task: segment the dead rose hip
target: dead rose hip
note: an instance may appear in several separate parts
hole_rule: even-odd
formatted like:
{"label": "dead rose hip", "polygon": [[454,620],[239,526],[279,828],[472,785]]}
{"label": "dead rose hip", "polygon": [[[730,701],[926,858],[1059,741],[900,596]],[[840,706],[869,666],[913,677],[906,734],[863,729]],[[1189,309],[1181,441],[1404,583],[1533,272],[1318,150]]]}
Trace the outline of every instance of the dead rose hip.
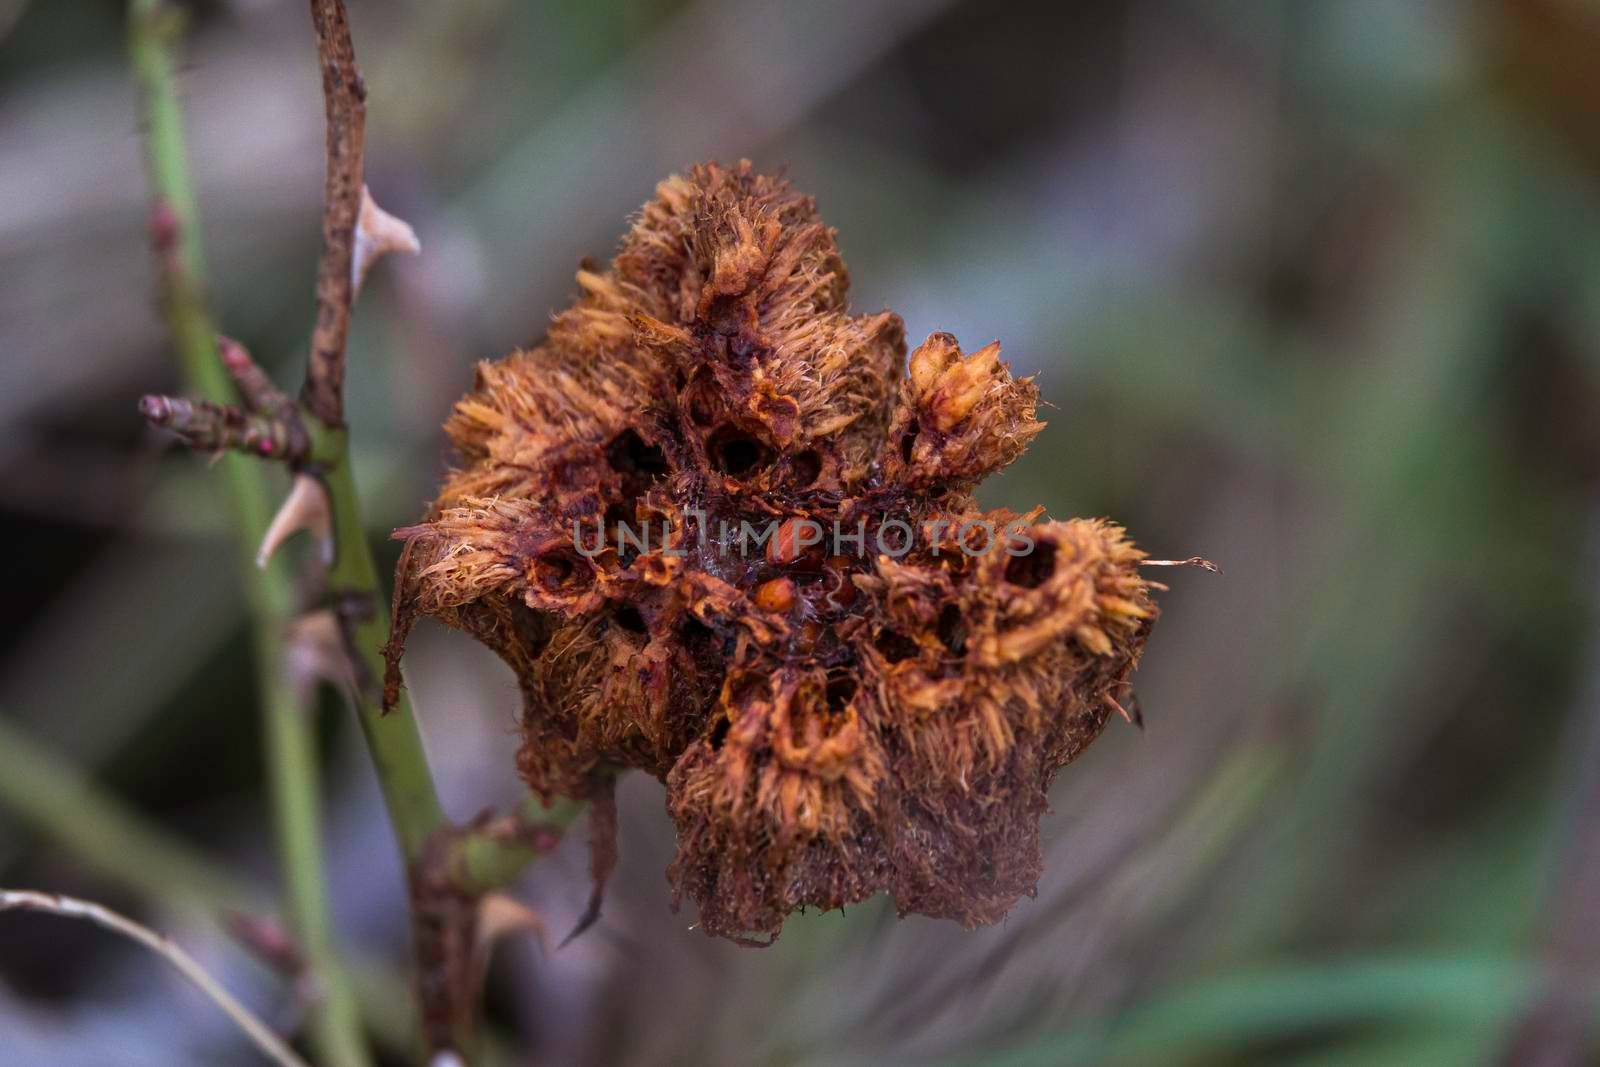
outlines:
{"label": "dead rose hip", "polygon": [[[1038,522],[1039,513],[979,512],[970,490],[1018,456],[1038,430],[1035,384],[1012,377],[995,343],[965,355],[951,335],[934,333],[907,358],[901,319],[891,313],[849,314],[845,266],[811,199],[744,163],[730,169],[708,163],[660,183],[608,268],[579,271],[580,299],[555,318],[543,344],[482,365],[445,427],[461,456],[423,522],[403,530],[392,661],[419,614],[459,627],[496,651],[517,674],[524,701],[518,769],[540,796],[591,794],[617,768],[640,768],[664,782],[679,841],[668,877],[698,904],[704,931],[741,940],[776,936],[787,914],[806,905],[830,909],[887,891],[901,909],[976,924],[998,920],[1040,875],[1039,823],[1052,777],[1099,734],[1123,695],[1157,611],[1138,569],[1144,557],[1114,524],[1097,520]],[[614,529],[619,523],[653,531],[646,545],[574,544],[574,527]],[[763,551],[733,551],[709,529],[776,529]],[[847,551],[802,533],[864,530]]]}

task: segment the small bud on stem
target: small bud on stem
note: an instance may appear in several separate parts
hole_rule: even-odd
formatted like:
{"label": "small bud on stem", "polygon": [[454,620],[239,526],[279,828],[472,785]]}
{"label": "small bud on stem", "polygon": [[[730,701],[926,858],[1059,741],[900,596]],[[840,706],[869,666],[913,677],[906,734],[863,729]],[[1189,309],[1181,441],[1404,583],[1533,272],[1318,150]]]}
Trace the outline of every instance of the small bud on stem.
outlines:
{"label": "small bud on stem", "polygon": [[297,462],[304,457],[309,443],[297,420],[270,417],[248,412],[239,407],[179,397],[146,394],[139,402],[140,413],[152,425],[173,431],[188,448],[204,452],[237,451],[265,459]]}

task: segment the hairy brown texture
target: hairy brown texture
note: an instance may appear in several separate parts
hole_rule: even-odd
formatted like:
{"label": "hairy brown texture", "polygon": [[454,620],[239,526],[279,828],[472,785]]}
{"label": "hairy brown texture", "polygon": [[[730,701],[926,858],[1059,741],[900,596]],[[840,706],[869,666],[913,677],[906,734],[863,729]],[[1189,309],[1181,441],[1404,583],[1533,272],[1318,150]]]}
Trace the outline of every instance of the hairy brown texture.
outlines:
{"label": "hairy brown texture", "polygon": [[[583,795],[612,767],[638,767],[663,780],[679,843],[668,877],[698,903],[705,931],[739,939],[776,936],[787,913],[808,905],[830,909],[888,891],[902,911],[990,923],[1035,886],[1041,864],[1038,826],[1052,777],[1099,734],[1125,688],[1155,614],[1137,551],[1115,524],[978,511],[971,488],[1019,455],[1038,430],[1035,384],[1011,377],[995,343],[965,355],[950,334],[934,334],[906,358],[903,325],[895,314],[850,315],[845,268],[810,199],[744,165],[704,165],[660,183],[609,268],[579,270],[580,299],[555,318],[543,344],[479,367],[475,390],[459,402],[445,429],[462,454],[424,523],[398,532],[408,542],[396,594],[396,651],[419,613],[462,628],[499,653],[517,674],[525,701],[519,770],[537,793]],[[761,543],[717,543],[743,524],[777,531]],[[644,547],[616,537],[618,522],[651,534]]]}

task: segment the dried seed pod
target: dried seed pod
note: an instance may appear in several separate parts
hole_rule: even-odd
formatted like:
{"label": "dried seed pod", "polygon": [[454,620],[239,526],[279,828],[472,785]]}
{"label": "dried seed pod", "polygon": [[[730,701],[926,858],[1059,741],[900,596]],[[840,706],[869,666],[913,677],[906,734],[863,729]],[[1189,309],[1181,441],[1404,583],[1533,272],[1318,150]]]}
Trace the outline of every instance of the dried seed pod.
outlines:
{"label": "dried seed pod", "polygon": [[832,908],[888,891],[903,911],[992,923],[1035,884],[1040,868],[1039,823],[1052,777],[1099,734],[1125,688],[1156,614],[1138,551],[1112,523],[977,511],[969,490],[1016,457],[1039,430],[1034,383],[1012,377],[995,343],[964,355],[953,336],[934,333],[907,360],[902,325],[894,314],[850,315],[844,265],[811,200],[743,163],[733,169],[707,164],[661,183],[607,269],[586,265],[576,276],[581,294],[537,347],[485,365],[445,427],[462,456],[424,522],[396,533],[408,542],[396,588],[396,645],[419,613],[462,628],[500,654],[516,673],[524,698],[519,771],[539,794],[586,795],[605,767],[639,767],[663,781],[679,841],[669,878],[698,904],[705,931],[744,940],[776,937],[786,915],[807,905]]}
{"label": "dried seed pod", "polygon": [[1044,425],[1034,418],[1039,391],[1031,379],[1013,379],[1001,359],[999,342],[994,342],[964,357],[953,335],[936,332],[914,351],[889,435],[899,449],[889,454],[892,475],[907,486],[930,492],[967,489],[1016,459]]}

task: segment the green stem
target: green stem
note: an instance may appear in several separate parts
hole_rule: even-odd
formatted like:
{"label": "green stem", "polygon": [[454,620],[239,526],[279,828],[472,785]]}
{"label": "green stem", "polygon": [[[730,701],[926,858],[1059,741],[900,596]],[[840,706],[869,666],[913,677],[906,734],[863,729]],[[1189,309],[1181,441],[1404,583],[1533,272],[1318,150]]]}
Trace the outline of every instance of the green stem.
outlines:
{"label": "green stem", "polygon": [[516,880],[526,868],[548,850],[548,845],[533,835],[542,830],[555,834],[563,833],[586,807],[586,803],[561,797],[547,809],[530,797],[517,817],[529,833],[521,841],[472,829],[463,830],[453,844],[453,852],[449,860],[454,881],[463,892],[476,895],[501,889]]}
{"label": "green stem", "polygon": [[332,503],[336,554],[328,574],[329,591],[345,618],[360,683],[353,700],[399,845],[408,865],[419,861],[429,837],[446,824],[412,708],[404,692],[395,708],[386,714],[376,694],[386,667],[382,652],[389,633],[387,602],[382,598],[374,559],[365,535],[358,497],[351,472],[347,433],[326,428],[308,408],[301,412],[312,436],[311,463],[321,471]]}
{"label": "green stem", "polygon": [[[291,923],[302,954],[313,976],[319,1008],[310,1015],[313,1044],[328,1067],[363,1067],[370,1062],[355,992],[335,948],[321,849],[321,801],[318,783],[318,751],[309,713],[283,683],[281,671],[262,666],[258,671],[265,711],[264,736],[277,848]],[[258,664],[282,664],[277,641],[258,640]]]}
{"label": "green stem", "polygon": [[[327,592],[337,615],[355,668],[353,703],[413,886],[430,881],[423,875],[433,849],[452,828],[444,816],[409,700],[404,697],[385,715],[379,696],[389,624],[374,559],[365,536],[342,416],[344,364],[352,289],[350,274],[359,201],[365,106],[342,0],[312,0],[328,119],[328,160],[323,255],[318,274],[316,329],[299,418],[311,441],[304,469],[322,478],[332,510],[335,557],[327,572]],[[292,606],[282,565],[261,573],[248,567],[248,546],[267,524],[272,496],[260,466],[231,455],[223,459],[243,544],[249,598],[256,615],[258,664],[278,837],[293,925],[325,995],[311,1025],[322,1058],[335,1067],[359,1067],[367,1061],[353,995],[332,950],[326,888],[319,859],[316,750],[308,719],[284,685],[281,628]],[[156,194],[153,227],[162,261],[168,315],[191,390],[209,400],[229,394],[200,292],[201,252],[171,61],[177,23],[160,0],[133,0],[131,37],[134,65],[146,94],[149,168]],[[460,854],[462,871],[478,891],[514,877],[539,851],[517,843],[480,839],[468,833]]]}
{"label": "green stem", "polygon": [[[291,924],[320,996],[310,1015],[311,1039],[320,1060],[331,1067],[366,1067],[370,1063],[353,990],[333,950],[327,890],[320,851],[321,804],[313,723],[284,678],[282,630],[294,603],[289,576],[282,562],[261,571],[254,566],[252,548],[270,521],[274,492],[263,465],[232,454],[221,459],[239,543],[241,567],[255,630],[256,676],[262,706],[271,796]],[[174,51],[182,17],[161,0],[134,0],[130,10],[130,55],[143,100],[146,163],[154,199],[153,226],[162,263],[165,310],[188,391],[208,400],[226,401],[233,392],[216,351],[215,331],[205,307],[201,280],[205,277],[197,207],[190,176],[176,82]]]}

